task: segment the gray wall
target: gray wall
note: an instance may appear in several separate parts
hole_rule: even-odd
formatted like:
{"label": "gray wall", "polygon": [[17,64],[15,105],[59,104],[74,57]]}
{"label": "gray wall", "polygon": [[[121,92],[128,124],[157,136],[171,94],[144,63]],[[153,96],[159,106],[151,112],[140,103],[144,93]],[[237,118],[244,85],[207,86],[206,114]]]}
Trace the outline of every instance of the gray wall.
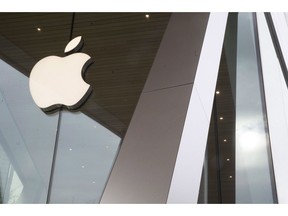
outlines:
{"label": "gray wall", "polygon": [[105,190],[102,198],[101,203],[166,203],[178,150],[185,118],[190,97],[206,28],[209,16],[209,13],[175,13],[171,17],[149,75],[123,142],[118,156]]}

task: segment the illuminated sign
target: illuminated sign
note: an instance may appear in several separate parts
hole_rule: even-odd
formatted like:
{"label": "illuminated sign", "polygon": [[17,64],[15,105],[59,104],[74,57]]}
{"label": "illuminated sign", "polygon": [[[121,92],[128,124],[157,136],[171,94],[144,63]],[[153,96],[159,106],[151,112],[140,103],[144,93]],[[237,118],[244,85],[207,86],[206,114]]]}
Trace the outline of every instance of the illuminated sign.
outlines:
{"label": "illuminated sign", "polygon": [[44,111],[50,111],[65,105],[69,109],[76,109],[83,104],[83,103],[88,97],[92,89],[90,85],[83,80],[83,76],[87,68],[92,62],[91,57],[84,53],[76,53],[82,47],[83,43],[82,37],[80,36],[70,41],[63,52],[68,56],[63,57],[55,56],[49,56],[44,58],[37,62],[30,73],[29,84],[31,95],[36,104]]}

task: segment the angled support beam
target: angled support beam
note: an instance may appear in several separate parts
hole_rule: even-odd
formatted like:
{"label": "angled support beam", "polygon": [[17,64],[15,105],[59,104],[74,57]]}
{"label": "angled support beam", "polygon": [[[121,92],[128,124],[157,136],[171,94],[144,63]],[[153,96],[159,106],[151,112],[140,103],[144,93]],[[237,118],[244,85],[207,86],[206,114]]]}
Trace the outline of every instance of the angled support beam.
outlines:
{"label": "angled support beam", "polygon": [[269,132],[275,179],[277,193],[278,203],[287,204],[288,202],[288,174],[287,169],[288,159],[287,155],[288,153],[288,147],[287,143],[288,137],[288,99],[287,78],[285,75],[287,72],[288,52],[288,28],[284,13],[270,13],[272,14],[257,13],[257,19],[261,57],[264,85],[267,113]]}
{"label": "angled support beam", "polygon": [[141,95],[118,156],[102,198],[101,203],[166,203],[182,133],[193,84],[209,16],[209,13],[174,13],[171,17],[161,43],[145,85],[144,89]]}
{"label": "angled support beam", "polygon": [[218,73],[221,55],[225,32],[228,15],[228,13],[211,13],[209,19],[202,48],[192,92],[189,104],[182,135],[173,176],[168,199],[168,203],[197,203],[203,165],[210,121]]}

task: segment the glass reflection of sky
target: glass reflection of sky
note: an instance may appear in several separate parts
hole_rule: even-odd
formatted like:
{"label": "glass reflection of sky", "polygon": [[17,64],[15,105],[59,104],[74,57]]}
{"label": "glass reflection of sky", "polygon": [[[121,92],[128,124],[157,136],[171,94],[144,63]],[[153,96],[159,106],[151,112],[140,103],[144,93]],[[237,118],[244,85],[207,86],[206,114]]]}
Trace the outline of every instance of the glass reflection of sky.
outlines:
{"label": "glass reflection of sky", "polygon": [[273,203],[267,147],[268,141],[265,126],[262,99],[260,87],[258,61],[256,54],[255,41],[253,29],[252,13],[239,13],[238,19],[237,52],[236,107],[236,203]]}

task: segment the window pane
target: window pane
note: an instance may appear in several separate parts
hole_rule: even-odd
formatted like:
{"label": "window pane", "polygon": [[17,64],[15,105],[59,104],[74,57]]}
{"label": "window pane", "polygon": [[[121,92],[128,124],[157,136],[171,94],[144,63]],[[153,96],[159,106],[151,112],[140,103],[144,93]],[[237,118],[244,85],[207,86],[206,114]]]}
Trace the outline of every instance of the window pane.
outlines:
{"label": "window pane", "polygon": [[44,114],[34,103],[29,92],[28,82],[28,78],[1,60],[0,61],[0,152],[0,195],[2,203],[45,203],[46,199],[50,175],[53,150],[55,142],[56,130],[58,119],[58,114],[48,115]]}
{"label": "window pane", "polygon": [[261,70],[259,67],[255,42],[255,33],[253,27],[253,18],[251,13],[240,13],[238,17],[238,23],[237,66],[236,101],[236,203],[273,203],[273,195],[268,151],[269,137],[267,126],[265,109],[263,101]]}
{"label": "window pane", "polygon": [[61,122],[60,126],[56,161],[52,186],[50,203],[96,203],[100,202],[100,199],[116,157],[121,139],[110,131],[92,119],[80,112],[70,112],[62,111]]}
{"label": "window pane", "polygon": [[210,127],[207,144],[205,164],[204,165],[198,203],[277,203],[271,159],[270,144],[265,104],[261,66],[259,56],[258,41],[256,41],[254,18],[252,13],[231,13],[228,19],[222,55],[216,89],[212,117],[211,115]]}

